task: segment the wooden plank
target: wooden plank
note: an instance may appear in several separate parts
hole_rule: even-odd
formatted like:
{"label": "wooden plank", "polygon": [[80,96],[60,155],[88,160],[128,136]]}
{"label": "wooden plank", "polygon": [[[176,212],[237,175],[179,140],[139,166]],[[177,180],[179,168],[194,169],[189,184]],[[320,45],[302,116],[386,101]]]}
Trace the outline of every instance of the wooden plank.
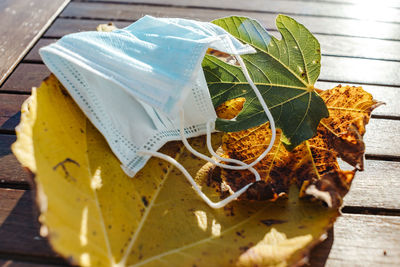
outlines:
{"label": "wooden plank", "polygon": [[[49,38],[59,38],[67,34],[84,31],[94,31],[99,24],[105,24],[111,21],[109,20],[80,20],[72,19],[58,18],[49,29],[48,29],[44,35],[44,37]],[[115,21],[114,23],[117,27],[122,28],[128,26],[132,22],[120,21]]]}
{"label": "wooden plank", "polygon": [[36,262],[21,261],[17,260],[10,259],[8,260],[4,259],[0,259],[0,266],[5,267],[40,267],[42,266],[47,267],[51,267],[70,266],[65,264],[58,265],[60,264],[54,265],[56,264],[48,264],[48,262],[45,262],[49,259],[43,258],[39,259],[34,259],[41,261],[40,263]]}
{"label": "wooden plank", "polygon": [[334,57],[328,56],[324,56],[321,60],[321,73],[319,79],[324,80],[353,83],[370,84],[385,85],[400,86],[400,62],[396,62],[373,60],[353,58]]}
{"label": "wooden plank", "polygon": [[[83,18],[110,20],[121,20],[134,21],[145,15],[150,15],[160,17],[179,17],[195,19],[203,21],[210,21],[214,19],[232,15],[232,11],[224,10],[173,7],[140,5],[126,5],[98,3],[86,3],[72,2],[62,13],[59,17],[70,18]],[[294,15],[296,16],[291,16],[307,27],[311,32],[316,33],[332,35],[347,36],[366,37],[376,39],[400,40],[400,24],[369,21],[361,21],[337,18],[326,18]],[[258,20],[269,29],[276,29],[275,22],[276,15],[258,12],[242,11],[235,11],[234,15],[251,17]]]}
{"label": "wooden plank", "polygon": [[9,186],[26,187],[30,184],[31,180],[29,176],[27,171],[23,169],[11,151],[11,144],[16,141],[16,135],[11,135],[1,134],[0,137],[0,186],[4,187],[5,186]]}
{"label": "wooden plank", "polygon": [[[294,2],[299,3],[312,3],[316,4],[321,3],[331,3],[343,5],[364,5],[373,6],[374,8],[385,7],[400,8],[400,2],[397,0],[382,0],[378,3],[374,0],[275,0],[275,2],[284,2],[289,5]],[[146,4],[154,2],[162,2],[159,0],[141,0],[143,1],[137,0],[72,0],[75,2],[104,2],[127,3],[146,3]],[[226,0],[220,0],[219,2],[227,8],[232,4],[232,1]],[[216,4],[220,4],[215,2],[207,7],[212,7]],[[244,5],[239,7],[241,9],[245,9]],[[167,2],[173,5],[174,1]],[[181,2],[185,3],[184,0],[178,0]],[[260,2],[263,3],[265,2]]]}
{"label": "wooden plank", "polygon": [[349,193],[344,197],[344,206],[351,206],[380,208],[393,209],[400,209],[400,180],[399,178],[400,162],[383,161],[375,160],[365,160],[365,171],[357,173],[354,179]]}
{"label": "wooden plank", "polygon": [[57,41],[58,40],[54,38],[50,38],[48,39],[40,39],[35,45],[29,52],[25,57],[23,60],[23,62],[30,61],[36,62],[40,62],[42,61],[39,54],[39,49],[41,48]]}
{"label": "wooden plank", "polygon": [[[380,8],[379,7],[379,6],[388,7],[400,8],[400,2],[397,0],[382,0],[378,2],[374,0],[300,0],[301,1],[319,2],[323,2],[342,3],[360,5],[369,5]],[[299,0],[292,0],[293,1],[299,1]],[[281,0],[276,0],[279,1]]]}
{"label": "wooden plank", "polygon": [[42,64],[30,64],[24,63],[26,64],[20,64],[6,82],[0,87],[0,91],[7,91],[24,92],[29,93],[32,87],[38,87],[41,83],[50,73],[46,66]]}
{"label": "wooden plank", "polygon": [[[387,103],[379,107],[373,111],[372,115],[396,117],[396,118],[400,117],[400,105],[397,103],[400,103],[400,88],[396,88],[384,86],[370,85],[362,85],[363,89],[372,94],[375,99],[382,102]],[[315,84],[316,88],[326,90],[324,89],[329,89],[333,88],[341,83],[338,82],[325,82],[319,81]],[[342,85],[359,86],[361,85],[350,83],[342,83]]]}
{"label": "wooden plank", "polygon": [[400,158],[400,142],[397,142],[400,131],[400,120],[378,119],[371,119],[369,124],[365,127],[367,131],[364,137],[364,139],[366,146],[366,154],[370,156],[374,156],[383,157],[390,155],[389,158],[392,157]]}
{"label": "wooden plank", "polygon": [[28,6],[27,0],[4,0],[0,2],[0,63],[0,86],[23,57],[40,37],[70,0],[52,0],[30,1]]}
{"label": "wooden plank", "polygon": [[321,45],[321,51],[323,55],[339,56],[352,57],[358,57],[372,59],[381,59],[395,61],[400,61],[400,42],[396,41],[383,40],[344,36],[331,36],[318,34],[314,34],[316,38],[317,38]]}
{"label": "wooden plank", "polygon": [[9,131],[13,131],[19,121],[20,113],[20,109],[22,104],[28,97],[29,96],[25,95],[1,94],[0,97],[0,129],[3,130]]}
{"label": "wooden plank", "polygon": [[114,0],[110,1],[106,0],[90,0],[87,2],[112,2],[132,4],[139,4],[143,3],[167,6],[215,8],[233,11],[239,10],[242,11],[251,11],[277,14],[282,13],[289,15],[303,15],[329,17],[354,19],[393,22],[400,22],[400,9],[388,7],[378,5],[365,4],[361,5],[350,5],[341,3],[323,2],[293,1],[282,0],[278,1],[252,0],[245,3],[238,1],[233,1],[195,0],[188,1],[186,0],[124,0]]}
{"label": "wooden plank", "polygon": [[28,95],[6,94],[0,94],[0,131],[7,132],[14,131],[15,127],[19,124],[20,118],[20,112],[22,103],[30,96]]}
{"label": "wooden plank", "polygon": [[[374,0],[274,0],[274,2],[283,2],[288,5],[292,4],[294,1],[296,4],[305,3],[312,3],[316,4],[321,3],[332,3],[342,5],[366,5],[375,7],[379,6],[383,7],[387,7],[400,8],[400,2],[397,0],[382,0],[378,3]],[[129,4],[130,3],[158,3],[158,1],[161,5],[164,1],[158,0],[141,0],[143,1],[137,0],[71,0],[77,2],[106,2],[125,3]],[[212,5],[203,5],[207,7],[212,7],[219,4],[228,9],[232,3],[228,0],[220,0],[221,3],[214,3],[210,2]],[[165,3],[169,3],[170,5],[174,5],[174,1],[165,1]],[[184,0],[179,0],[178,3],[185,4]],[[244,9],[247,7],[243,6],[239,6],[239,9]],[[262,4],[265,2],[259,2]]]}
{"label": "wooden plank", "polygon": [[32,191],[19,190],[13,189],[0,189],[0,195],[2,200],[0,203],[0,241],[0,253],[5,254],[20,255],[18,254],[42,257],[54,258],[58,258],[57,254],[53,252],[47,240],[39,235],[40,227],[37,217],[38,213],[36,207],[33,203]]}
{"label": "wooden plank", "polygon": [[[331,36],[316,34],[315,35],[321,45],[322,55],[350,57],[356,57],[370,59],[375,59],[393,61],[400,61],[400,42],[394,41],[371,39],[353,37]],[[58,20],[65,21],[72,21],[67,19],[58,19],[53,26],[59,28],[57,29],[51,28],[50,34],[56,38],[42,39],[36,44],[24,59],[26,61],[41,61],[38,51],[39,48],[49,44],[57,40],[57,38],[62,37],[62,32],[66,32],[70,33],[77,32],[83,27],[89,30],[94,30],[96,25],[93,25],[93,21],[81,20],[74,24],[68,23],[64,24],[58,23]],[[270,32],[278,35],[275,30]],[[65,29],[68,25],[70,29]],[[122,23],[116,22],[118,25]],[[127,24],[125,21],[123,25]],[[73,28],[74,26],[79,28]]]}
{"label": "wooden plank", "polygon": [[[394,216],[378,216],[347,214],[343,214],[335,224],[331,239],[316,248],[312,255],[311,261],[313,266],[320,266],[326,261],[326,266],[339,265],[354,266],[361,262],[365,265],[372,266],[380,266],[384,264],[391,264],[394,266],[400,264],[400,246],[397,245],[400,238],[400,217]],[[0,240],[5,241],[0,243],[0,252],[4,254],[9,253],[27,254],[36,256],[57,257],[55,253],[51,251],[50,247],[45,239],[39,237],[39,226],[37,222],[37,218],[32,211],[32,199],[29,192],[18,190],[10,190],[0,189],[0,197],[2,201],[0,205]]]}
{"label": "wooden plank", "polygon": [[314,249],[311,255],[311,266],[393,266],[400,266],[400,248],[399,244],[400,232],[400,217],[396,216],[377,216],[349,214],[343,214],[334,225],[333,230],[327,240]]}

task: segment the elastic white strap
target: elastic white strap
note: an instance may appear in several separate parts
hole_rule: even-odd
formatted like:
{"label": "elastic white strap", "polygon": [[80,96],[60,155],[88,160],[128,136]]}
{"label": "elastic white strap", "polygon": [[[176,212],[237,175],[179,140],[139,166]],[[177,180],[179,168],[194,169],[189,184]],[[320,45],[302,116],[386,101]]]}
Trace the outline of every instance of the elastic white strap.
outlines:
{"label": "elastic white strap", "polygon": [[[226,162],[228,162],[240,165],[241,166],[232,166],[221,163],[193,149],[187,140],[184,130],[184,113],[183,109],[180,109],[180,135],[183,143],[188,150],[193,154],[202,159],[212,163],[217,166],[227,169],[238,170],[243,170],[247,169],[255,175],[256,182],[260,180],[260,176],[257,170],[252,167],[260,162],[269,152],[273,147],[276,137],[276,129],[274,120],[261,94],[250,77],[246,67],[242,59],[239,55],[235,55],[242,69],[246,79],[254,91],[264,110],[270,122],[270,126],[272,134],[270,142],[267,148],[256,160],[249,164],[247,164],[239,160],[224,158],[218,155],[213,149],[211,143],[211,124],[214,120],[209,120],[207,123],[207,147],[211,155],[220,160]],[[225,205],[229,203],[245,192],[252,183],[250,183],[232,195],[237,197],[226,199],[218,203],[220,205],[224,201]],[[214,204],[200,191],[195,186],[195,190],[211,207],[215,207],[209,203]],[[196,184],[192,177],[186,172],[185,176],[192,184]],[[180,167],[184,168],[180,164]]]}
{"label": "elastic white strap", "polygon": [[[235,170],[243,170],[252,167],[261,161],[269,152],[272,148],[275,142],[276,137],[276,133],[275,122],[261,94],[250,77],[246,67],[240,55],[236,54],[235,56],[239,63],[241,67],[247,81],[255,93],[259,101],[262,106],[264,111],[268,118],[270,123],[271,133],[272,131],[271,139],[267,148],[258,158],[251,163],[240,166],[236,166]],[[211,140],[210,125],[214,120],[210,120],[207,124],[207,146],[209,151],[211,155],[220,160],[228,162],[237,163],[232,161],[231,161],[221,157],[217,154],[216,154],[211,145]]]}
{"label": "elastic white strap", "polygon": [[[185,135],[183,122],[184,120],[184,113],[183,109],[180,109],[180,134],[182,141],[185,146],[191,153],[200,158],[213,164],[222,168],[234,170],[243,170],[247,169],[252,172],[255,176],[256,181],[260,181],[260,176],[258,172],[253,168],[245,163],[239,160],[235,159],[229,159],[218,156],[221,160],[241,165],[242,166],[233,166],[224,164],[219,162],[214,159],[207,156],[195,150],[189,143]],[[207,137],[211,136],[209,127],[207,127]],[[211,138],[209,138],[210,140],[209,139],[210,146],[212,151],[216,154],[212,149],[211,144]]]}
{"label": "elastic white strap", "polygon": [[[187,140],[184,130],[184,112],[182,107],[180,111],[180,135],[183,143],[190,152],[202,159],[212,163],[217,166],[227,169],[238,170],[243,170],[247,169],[253,173],[256,181],[260,181],[260,174],[252,167],[261,161],[269,152],[273,147],[276,137],[276,133],[275,122],[260,92],[252,80],[242,59],[239,54],[234,54],[242,70],[247,81],[253,90],[263,108],[263,109],[269,120],[272,134],[270,142],[267,148],[256,160],[249,164],[247,164],[239,160],[235,159],[221,158],[213,149],[211,143],[211,128],[210,126],[213,120],[207,121],[207,147],[211,155],[220,160],[226,162],[228,162],[240,165],[241,166],[232,166],[221,163],[205,155],[200,153],[191,147]],[[160,158],[172,164],[180,170],[191,184],[199,196],[212,208],[220,208],[226,205],[236,199],[246,191],[253,183],[248,184],[227,198],[217,203],[212,202],[200,189],[192,177],[182,165],[170,156],[158,152],[148,151],[140,151],[139,154],[144,154]],[[233,52],[235,50],[232,44],[228,38],[231,47]]]}
{"label": "elastic white strap", "polygon": [[213,202],[204,194],[196,183],[193,178],[182,165],[173,158],[169,156],[159,152],[149,151],[139,151],[138,154],[154,156],[164,160],[172,164],[182,172],[189,182],[190,182],[194,189],[197,193],[210,207],[215,209],[223,207],[243,194],[253,183],[250,183],[239,190],[233,194],[221,201],[217,202]]}

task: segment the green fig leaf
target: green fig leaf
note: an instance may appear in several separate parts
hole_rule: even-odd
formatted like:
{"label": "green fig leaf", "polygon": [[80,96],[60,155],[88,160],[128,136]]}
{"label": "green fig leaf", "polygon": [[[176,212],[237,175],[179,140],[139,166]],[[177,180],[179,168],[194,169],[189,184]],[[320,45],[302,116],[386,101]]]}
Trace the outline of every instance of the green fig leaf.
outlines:
{"label": "green fig leaf", "polygon": [[[234,16],[215,20],[213,23],[223,28],[239,40],[252,46],[256,49],[257,53],[242,56],[251,78],[263,96],[275,120],[277,127],[283,130],[283,136],[282,140],[288,149],[292,149],[304,141],[315,135],[317,127],[321,119],[330,116],[324,102],[315,90],[314,85],[320,73],[321,61],[320,45],[316,38],[303,26],[290,17],[279,15],[276,20],[277,27],[282,36],[281,41],[271,35],[255,20],[245,17]],[[216,129],[226,132],[236,132],[260,125],[268,121],[262,107],[244,76],[240,67],[227,63],[213,55],[206,55],[203,64],[203,68],[214,106],[217,107],[225,101],[240,97],[245,97],[246,101],[241,112],[232,120],[217,119]]]}

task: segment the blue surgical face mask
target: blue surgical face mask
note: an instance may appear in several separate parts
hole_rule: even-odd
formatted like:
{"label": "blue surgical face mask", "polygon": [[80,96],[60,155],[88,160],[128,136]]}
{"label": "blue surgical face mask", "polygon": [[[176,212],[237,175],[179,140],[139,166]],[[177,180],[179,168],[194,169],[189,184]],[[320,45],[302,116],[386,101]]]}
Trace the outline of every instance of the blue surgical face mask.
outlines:
{"label": "blue surgical face mask", "polygon": [[[164,156],[157,152],[166,142],[173,140],[182,140],[188,146],[186,138],[202,135],[214,131],[213,123],[216,117],[202,69],[201,64],[207,49],[211,48],[237,56],[240,64],[244,67],[239,54],[255,53],[255,49],[248,45],[244,45],[224,30],[214,24],[190,20],[157,18],[146,16],[126,28],[108,32],[86,32],[67,35],[55,43],[41,49],[40,54],[44,62],[63,84],[86,115],[106,139],[112,150],[121,162],[121,166],[129,176],[134,176],[145,164],[151,156],[157,156],[172,162]],[[241,162],[233,162],[242,165],[237,168],[249,169],[259,176],[253,168]],[[247,73],[248,81],[255,87]],[[270,121],[274,121],[269,113]],[[198,187],[194,184],[199,194]]]}

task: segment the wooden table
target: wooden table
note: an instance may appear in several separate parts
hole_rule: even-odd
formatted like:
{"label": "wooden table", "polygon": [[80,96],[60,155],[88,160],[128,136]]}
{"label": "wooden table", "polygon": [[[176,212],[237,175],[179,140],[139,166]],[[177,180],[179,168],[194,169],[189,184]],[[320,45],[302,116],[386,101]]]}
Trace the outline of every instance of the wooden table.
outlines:
{"label": "wooden table", "polygon": [[56,40],[66,34],[79,31],[94,30],[98,24],[112,21],[119,27],[123,27],[147,14],[155,16],[192,18],[206,21],[234,14],[257,18],[271,33],[276,33],[274,20],[277,14],[282,13],[292,16],[311,30],[321,43],[323,56],[321,73],[317,88],[327,89],[339,84],[360,84],[378,99],[387,103],[373,113],[365,138],[366,144],[366,170],[357,174],[350,193],[346,196],[342,215],[335,224],[327,239],[311,253],[311,266],[382,266],[400,266],[400,51],[400,1],[392,0],[369,1],[363,0],[277,0],[273,1],[257,0],[237,1],[219,0],[122,0],[72,1],[66,6],[68,0],[2,0],[0,7],[0,209],[0,265],[10,266],[66,265],[65,261],[52,251],[46,239],[40,237],[29,178],[10,151],[10,145],[16,140],[14,129],[19,121],[21,103],[28,97],[33,86],[37,86],[49,73],[38,55],[39,48]]}

